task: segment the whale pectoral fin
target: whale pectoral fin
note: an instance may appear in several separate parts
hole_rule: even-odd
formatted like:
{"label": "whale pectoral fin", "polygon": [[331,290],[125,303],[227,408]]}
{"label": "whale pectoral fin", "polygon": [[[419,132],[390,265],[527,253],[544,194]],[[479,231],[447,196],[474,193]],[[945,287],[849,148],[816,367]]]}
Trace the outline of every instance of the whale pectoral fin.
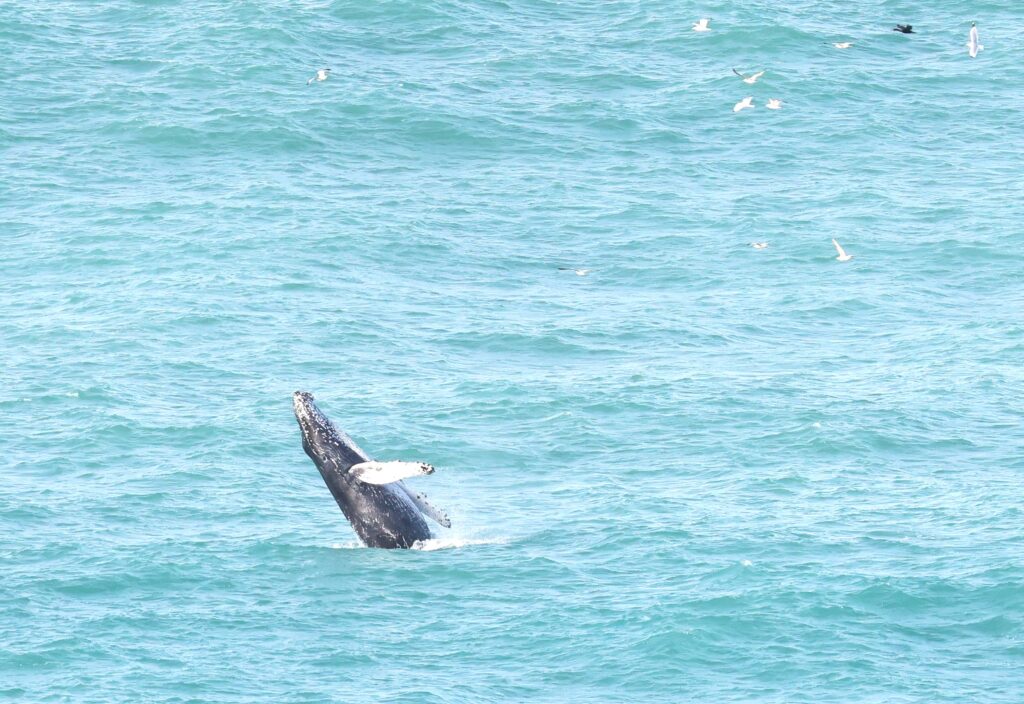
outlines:
{"label": "whale pectoral fin", "polygon": [[418,462],[393,461],[385,462],[369,461],[352,465],[350,470],[357,479],[365,483],[379,485],[388,484],[408,478],[430,474],[434,472],[434,468],[429,464]]}
{"label": "whale pectoral fin", "polygon": [[404,485],[404,482],[400,482],[399,487],[403,490],[422,513],[436,522],[440,525],[446,528],[451,528],[451,521],[445,512],[429,503],[426,499],[426,495],[421,492],[417,492]]}

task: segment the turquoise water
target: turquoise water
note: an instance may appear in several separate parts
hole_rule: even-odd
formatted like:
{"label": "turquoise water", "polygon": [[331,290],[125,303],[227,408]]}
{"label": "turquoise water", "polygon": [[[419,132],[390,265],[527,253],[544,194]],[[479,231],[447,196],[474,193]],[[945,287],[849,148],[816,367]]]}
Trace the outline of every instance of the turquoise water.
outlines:
{"label": "turquoise water", "polygon": [[[1012,2],[669,2],[154,2],[0,3],[0,205],[0,334],[5,358],[0,370],[0,700],[33,702],[1024,702],[1024,430],[1024,264],[1020,58],[1024,16]],[[324,410],[375,457],[432,461],[439,472],[414,483],[450,512],[454,526],[420,551],[362,549],[300,445],[290,392],[312,390]],[[975,18],[986,49],[972,61],[963,46]],[[731,68],[768,71],[755,86],[742,85]],[[334,69],[328,82],[305,85],[320,66]],[[749,94],[758,107],[734,115],[732,105]],[[915,24],[912,38],[889,31],[895,21]],[[712,17],[712,33],[689,31],[700,16]],[[856,257],[835,262],[834,236]]]}

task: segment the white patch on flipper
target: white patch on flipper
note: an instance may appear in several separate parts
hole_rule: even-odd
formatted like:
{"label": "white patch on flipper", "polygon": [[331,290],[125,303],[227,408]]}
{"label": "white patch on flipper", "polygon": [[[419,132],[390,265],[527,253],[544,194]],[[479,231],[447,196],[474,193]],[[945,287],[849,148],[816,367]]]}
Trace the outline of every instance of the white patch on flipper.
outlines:
{"label": "white patch on flipper", "polygon": [[429,464],[418,462],[392,461],[386,462],[368,461],[354,465],[349,469],[357,479],[365,483],[379,485],[394,483],[407,478],[434,473],[434,468]]}
{"label": "white patch on flipper", "polygon": [[426,495],[421,492],[417,492],[404,485],[404,482],[398,482],[398,485],[423,514],[430,518],[445,528],[451,528],[451,522],[448,516],[443,510],[439,509],[431,504],[426,500]]}

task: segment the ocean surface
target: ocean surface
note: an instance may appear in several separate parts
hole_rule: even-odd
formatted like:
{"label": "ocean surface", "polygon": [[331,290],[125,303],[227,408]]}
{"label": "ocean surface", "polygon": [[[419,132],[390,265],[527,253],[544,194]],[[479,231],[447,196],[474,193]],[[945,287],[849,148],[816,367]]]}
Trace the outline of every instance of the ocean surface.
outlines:
{"label": "ocean surface", "polygon": [[[613,702],[902,703],[1024,702],[1024,97],[1020,82],[1024,13],[1016,2],[709,1],[383,0],[372,2],[25,2],[0,2],[0,467],[0,701],[43,703]],[[326,413],[376,458],[431,461],[439,471],[412,483],[450,512],[454,525],[416,551],[363,549],[301,447],[290,393],[310,390]],[[986,49],[971,60],[964,45],[974,19]],[[768,72],[747,86],[731,70]],[[698,18],[711,17],[711,33],[690,31]],[[896,21],[915,25],[912,37],[890,31]],[[838,263],[833,236],[855,257]],[[732,112],[746,95],[756,108]],[[306,85],[325,66],[332,77]]]}

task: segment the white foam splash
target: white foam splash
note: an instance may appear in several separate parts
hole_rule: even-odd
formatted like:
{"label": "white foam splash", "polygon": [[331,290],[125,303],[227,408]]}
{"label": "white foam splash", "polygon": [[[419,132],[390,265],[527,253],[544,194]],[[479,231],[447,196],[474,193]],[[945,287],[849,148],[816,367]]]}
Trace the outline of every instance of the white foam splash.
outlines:
{"label": "white foam splash", "polygon": [[[37,397],[20,397],[13,401],[9,401],[5,400],[0,402],[9,402],[32,403],[38,400],[47,400],[56,398],[58,394],[54,393],[55,394],[47,394]],[[80,392],[78,391],[61,392],[59,396],[71,398],[79,398]]]}
{"label": "white foam splash", "polygon": [[[481,545],[497,545],[509,543],[509,538],[494,538],[474,539],[458,537],[448,537],[446,538],[433,538],[423,541],[416,541],[411,549],[422,551],[432,551]],[[329,544],[330,549],[344,550],[355,549],[366,549],[365,545],[358,541]]]}
{"label": "white foam splash", "polygon": [[412,549],[423,551],[432,551],[453,548],[458,548],[481,545],[492,545],[505,544],[510,541],[506,538],[475,539],[452,537],[446,538],[433,538],[423,541],[418,541],[412,545]]}
{"label": "white foam splash", "polygon": [[361,549],[365,547],[363,544],[357,541],[350,541],[352,542],[340,543],[332,543],[329,547],[332,549]]}

